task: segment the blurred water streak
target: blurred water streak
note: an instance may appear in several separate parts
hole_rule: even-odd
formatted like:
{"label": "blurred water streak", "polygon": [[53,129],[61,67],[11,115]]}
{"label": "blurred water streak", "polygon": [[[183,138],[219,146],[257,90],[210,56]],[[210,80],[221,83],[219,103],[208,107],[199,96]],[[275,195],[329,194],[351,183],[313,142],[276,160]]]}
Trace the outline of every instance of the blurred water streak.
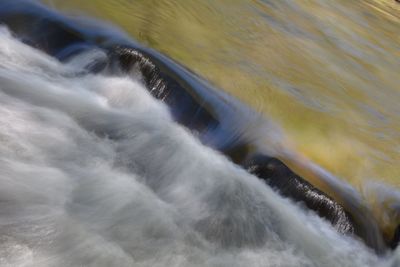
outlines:
{"label": "blurred water streak", "polygon": [[287,134],[288,142],[299,152],[360,189],[368,180],[381,181],[400,187],[399,173],[400,145],[400,84],[398,77],[400,66],[400,5],[392,0],[338,1],[318,0],[247,1],[241,0],[200,1],[190,0],[168,0],[150,1],[146,0],[80,1],[47,0],[49,4],[76,14],[86,14],[108,20],[122,27],[139,41],[170,56],[280,123]]}

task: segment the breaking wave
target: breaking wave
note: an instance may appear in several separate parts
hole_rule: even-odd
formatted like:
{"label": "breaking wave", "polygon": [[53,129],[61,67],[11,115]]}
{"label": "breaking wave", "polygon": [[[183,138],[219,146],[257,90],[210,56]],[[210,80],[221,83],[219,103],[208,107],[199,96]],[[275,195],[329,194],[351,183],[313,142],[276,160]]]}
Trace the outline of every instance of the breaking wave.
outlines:
{"label": "breaking wave", "polygon": [[14,38],[4,26],[0,32],[0,266],[333,266],[393,266],[400,264],[400,254],[398,250],[391,255],[379,257],[357,240],[338,234],[331,225],[304,208],[280,196],[258,179],[232,163],[221,154],[203,145],[187,130],[173,121],[166,105],[152,97],[139,80],[131,77],[112,77],[105,75],[84,74],[84,66],[94,58],[102,56],[100,51],[92,51],[64,64]]}

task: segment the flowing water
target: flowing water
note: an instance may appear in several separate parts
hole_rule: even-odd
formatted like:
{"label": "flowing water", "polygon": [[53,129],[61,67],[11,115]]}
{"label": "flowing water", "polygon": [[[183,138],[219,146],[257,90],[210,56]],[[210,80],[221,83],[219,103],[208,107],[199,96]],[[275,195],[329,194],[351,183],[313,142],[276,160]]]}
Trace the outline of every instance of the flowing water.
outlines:
{"label": "flowing water", "polygon": [[253,107],[280,122],[293,145],[305,155],[332,172],[357,186],[369,179],[384,181],[400,188],[400,169],[397,165],[400,160],[400,111],[398,107],[400,84],[398,77],[400,65],[400,4],[390,0],[338,1],[320,0],[255,1],[235,0],[210,1],[182,0],[149,1],[145,0],[83,1],[49,0],[50,5],[77,14],[89,14],[109,21],[120,26],[137,40],[170,56],[224,89],[248,103]]}
{"label": "flowing water", "polygon": [[[81,58],[64,64],[20,42],[4,26],[0,30],[0,196],[0,266],[350,266],[400,266],[400,249],[379,257],[357,240],[338,234],[330,225],[302,207],[282,197],[216,152],[204,146],[190,133],[172,120],[167,107],[151,97],[139,81],[128,77],[110,77],[99,75],[77,75],[87,62]],[[263,113],[283,127],[285,145],[357,187],[367,200],[380,209],[391,200],[398,200],[400,147],[397,102],[400,97],[397,71],[400,66],[400,7],[393,1],[129,1],[52,1],[47,4],[60,9],[113,22],[141,42],[167,54]],[[381,224],[393,225],[394,214],[383,214]],[[119,140],[107,138],[109,132],[118,133]],[[235,225],[229,233],[224,230],[223,225]]]}
{"label": "flowing water", "polygon": [[[104,1],[48,0],[47,4],[74,14],[90,15],[120,26],[137,40],[170,56],[279,123],[287,137],[286,145],[356,187],[379,214],[381,204],[387,205],[395,197],[397,202],[400,197],[381,183],[400,188],[400,123],[400,111],[398,107],[400,87],[398,71],[400,67],[400,4],[393,0],[338,1],[322,0],[307,1],[303,0],[214,1],[178,0],[169,1],[125,0]],[[297,170],[307,178],[307,172],[301,167]]]}

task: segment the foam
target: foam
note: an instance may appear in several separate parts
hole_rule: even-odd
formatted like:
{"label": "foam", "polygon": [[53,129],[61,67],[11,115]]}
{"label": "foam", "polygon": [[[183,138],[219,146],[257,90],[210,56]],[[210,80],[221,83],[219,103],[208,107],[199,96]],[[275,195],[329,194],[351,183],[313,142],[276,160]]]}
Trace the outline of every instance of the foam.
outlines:
{"label": "foam", "polygon": [[[360,242],[337,234],[330,224],[275,193],[259,180],[233,164],[220,154],[204,146],[185,129],[173,122],[166,106],[152,97],[138,80],[127,77],[109,77],[105,75],[83,74],[84,68],[91,56],[86,54],[85,60],[76,59],[64,65],[13,38],[3,27],[0,32],[0,170],[0,266],[335,266],[376,266],[380,264],[393,264],[394,259],[379,259]],[[99,57],[99,53],[92,53],[93,58]]]}

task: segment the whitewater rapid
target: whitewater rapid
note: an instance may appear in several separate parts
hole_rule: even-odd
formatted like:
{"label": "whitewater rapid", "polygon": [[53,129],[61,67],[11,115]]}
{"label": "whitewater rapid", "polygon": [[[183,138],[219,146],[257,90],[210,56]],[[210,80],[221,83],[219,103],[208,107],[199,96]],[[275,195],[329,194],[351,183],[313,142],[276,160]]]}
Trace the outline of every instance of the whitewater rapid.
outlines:
{"label": "whitewater rapid", "polygon": [[102,51],[92,50],[63,64],[14,38],[5,27],[0,27],[0,266],[333,266],[381,266],[394,267],[400,265],[400,251],[380,258],[358,241],[350,237],[341,236],[326,222],[301,206],[281,197],[262,182],[232,163],[222,155],[203,145],[188,131],[173,121],[166,105],[152,97],[141,83],[139,77],[96,75],[86,73],[84,67],[92,61],[103,56]]}

